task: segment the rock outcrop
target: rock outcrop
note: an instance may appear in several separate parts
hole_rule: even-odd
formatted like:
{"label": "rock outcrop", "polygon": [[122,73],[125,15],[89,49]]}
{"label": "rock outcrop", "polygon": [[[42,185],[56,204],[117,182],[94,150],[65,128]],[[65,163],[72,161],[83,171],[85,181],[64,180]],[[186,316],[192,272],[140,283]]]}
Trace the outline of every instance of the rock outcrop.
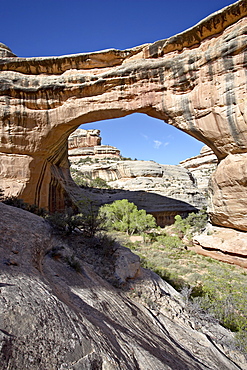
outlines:
{"label": "rock outcrop", "polygon": [[100,130],[91,130],[77,129],[69,136],[68,141],[68,154],[70,162],[78,161],[78,160],[89,157],[98,158],[120,158],[120,150],[112,146],[108,145],[101,145]]}
{"label": "rock outcrop", "polygon": [[195,156],[196,157],[189,158],[180,162],[180,165],[188,170],[193,176],[196,180],[198,189],[202,190],[206,195],[208,192],[209,180],[211,175],[216,168],[218,161],[216,156],[210,148],[204,145],[201,150],[199,155]]}
{"label": "rock outcrop", "polygon": [[74,197],[73,190],[77,191],[70,178],[67,156],[67,137],[81,124],[101,120],[122,117],[135,112],[140,112],[165,121],[207,144],[213,151],[220,161],[211,181],[211,220],[216,224],[247,231],[246,210],[247,206],[246,189],[247,128],[246,121],[247,110],[246,97],[246,25],[247,5],[246,0],[241,0],[211,15],[193,27],[182,33],[168,39],[122,51],[112,50],[58,57],[32,58],[18,58],[6,51],[6,46],[2,47],[0,66],[1,94],[0,105],[1,143],[0,147],[1,169],[0,188],[4,188],[5,193],[16,195],[28,202],[53,210],[65,206],[65,202]]}
{"label": "rock outcrop", "polygon": [[[180,295],[168,284],[153,273],[140,267],[136,256],[130,257],[131,252],[118,248],[116,258],[102,256],[97,258],[96,247],[87,255],[87,248],[74,238],[72,248],[65,239],[53,234],[48,224],[39,217],[24,211],[0,203],[0,269],[1,273],[0,288],[0,366],[2,370],[29,369],[35,370],[46,369],[102,369],[106,370],[151,369],[159,370],[192,369],[231,370],[244,369],[244,360],[238,352],[230,349],[229,344],[232,339],[232,334],[218,325],[192,316],[187,312],[185,304]],[[117,260],[115,272],[124,280],[132,277],[123,289],[115,288],[102,276],[102,272],[113,271]],[[80,266],[80,272],[76,272],[67,262],[73,257]]]}
{"label": "rock outcrop", "polygon": [[246,234],[242,232],[233,229],[227,228],[218,227],[208,224],[207,227],[203,233],[195,236],[193,240],[194,244],[193,250],[200,254],[205,255],[229,263],[238,265],[242,267],[247,268],[247,241]]}
{"label": "rock outcrop", "polygon": [[106,181],[112,190],[107,190],[99,192],[99,190],[83,191],[93,198],[99,205],[112,202],[119,199],[127,199],[136,204],[139,209],[143,209],[155,216],[157,221],[158,225],[163,227],[174,223],[174,216],[178,214],[185,216],[190,212],[200,209],[207,204],[206,198],[198,189],[194,178],[188,170],[179,166],[173,165],[162,165],[153,161],[123,160],[116,161],[107,159],[102,161],[83,163],[82,162],[72,163],[71,168],[76,170],[76,176],[80,176],[84,178],[96,179],[98,177]]}
{"label": "rock outcrop", "polygon": [[92,147],[99,145],[101,145],[101,143],[100,130],[96,130],[94,129],[90,130],[86,130],[82,129],[79,128],[70,135],[68,139],[68,150],[85,148]]}

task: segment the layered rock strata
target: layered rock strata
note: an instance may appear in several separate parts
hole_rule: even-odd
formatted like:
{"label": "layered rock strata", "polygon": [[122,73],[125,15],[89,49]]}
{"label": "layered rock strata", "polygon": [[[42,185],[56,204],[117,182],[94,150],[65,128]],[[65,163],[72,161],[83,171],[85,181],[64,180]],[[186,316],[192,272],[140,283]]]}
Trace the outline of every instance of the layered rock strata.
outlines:
{"label": "layered rock strata", "polygon": [[240,0],[203,20],[189,30],[168,39],[122,51],[118,50],[108,50],[91,53],[57,57],[33,58],[18,58],[6,52],[6,47],[2,47],[0,66],[1,95],[0,102],[1,146],[0,188],[4,188],[6,194],[16,195],[28,202],[54,210],[65,206],[65,203],[74,198],[73,187],[69,173],[66,142],[69,135],[81,124],[101,120],[120,117],[136,112],[140,112],[165,121],[207,144],[214,152],[220,161],[211,181],[211,220],[216,224],[247,231],[246,164],[247,143],[246,106],[246,44],[247,40],[246,29],[247,0]]}
{"label": "layered rock strata", "polygon": [[194,236],[193,242],[194,245],[191,249],[195,250],[198,253],[216,259],[229,263],[238,265],[242,267],[247,268],[247,242],[246,233],[241,232],[233,229],[227,228],[218,227],[208,224],[204,232],[202,234]]}
{"label": "layered rock strata", "polygon": [[[95,245],[87,256],[87,247],[80,240],[73,239],[74,250],[70,247],[66,239],[53,235],[49,226],[43,219],[30,213],[0,203],[1,222],[0,227],[0,270],[1,274],[0,289],[0,359],[1,369],[30,369],[34,370],[47,369],[95,369],[114,370],[141,369],[170,370],[181,369],[210,370],[231,370],[244,369],[244,360],[240,353],[231,350],[229,346],[233,338],[232,334],[222,327],[190,315],[180,295],[167,283],[150,271],[140,268],[138,257],[119,247],[115,252],[116,256],[97,255]],[[116,273],[125,283],[125,289],[114,288],[109,281],[101,275],[103,271],[114,278]],[[66,262],[72,258],[81,269],[77,272]],[[139,298],[135,298],[134,292],[138,292]]]}
{"label": "layered rock strata", "polygon": [[68,141],[68,153],[70,162],[74,162],[87,157],[92,158],[120,158],[120,150],[112,146],[108,145],[102,145],[101,143],[100,130],[91,130],[77,129],[69,136]]}
{"label": "layered rock strata", "polygon": [[199,191],[196,185],[195,180],[189,171],[179,166],[171,165],[162,165],[152,161],[134,161],[128,160],[120,161],[102,160],[95,163],[90,163],[86,164],[78,162],[72,164],[71,168],[76,170],[76,176],[80,173],[81,177],[95,179],[99,177],[107,182],[113,190],[95,191],[91,194],[99,205],[121,199],[127,199],[137,205],[139,209],[144,209],[155,216],[159,226],[165,226],[173,223],[175,214],[179,214],[186,216],[189,212],[196,211],[206,205],[206,200],[202,192]]}
{"label": "layered rock strata", "polygon": [[79,128],[70,135],[68,139],[68,150],[84,148],[92,147],[96,146],[101,145],[101,143],[100,130],[94,130],[96,129],[89,130],[81,129]]}
{"label": "layered rock strata", "polygon": [[200,152],[200,154],[194,157],[181,161],[179,164],[190,172],[196,180],[198,189],[202,190],[206,194],[208,193],[208,189],[209,181],[211,175],[217,167],[218,160],[216,156],[211,149],[207,146],[203,146]]}

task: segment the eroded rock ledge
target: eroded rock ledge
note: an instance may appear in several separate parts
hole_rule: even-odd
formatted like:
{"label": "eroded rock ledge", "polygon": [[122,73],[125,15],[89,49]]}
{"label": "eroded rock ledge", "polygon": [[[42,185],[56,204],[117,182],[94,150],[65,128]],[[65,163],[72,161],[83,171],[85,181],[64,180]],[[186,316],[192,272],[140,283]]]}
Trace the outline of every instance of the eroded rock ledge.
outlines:
{"label": "eroded rock ledge", "polygon": [[17,58],[3,45],[0,63],[0,102],[1,146],[0,188],[4,188],[6,194],[16,195],[31,203],[54,210],[65,207],[70,198],[74,201],[78,190],[70,179],[67,155],[67,138],[80,124],[101,120],[120,117],[136,112],[140,112],[165,121],[207,144],[217,156],[220,162],[211,182],[211,219],[213,223],[242,230],[247,230],[246,210],[247,206],[246,184],[247,164],[246,85],[247,1],[241,0],[213,14],[190,29],[171,38],[124,51],[114,50],[58,57],[40,58]]}

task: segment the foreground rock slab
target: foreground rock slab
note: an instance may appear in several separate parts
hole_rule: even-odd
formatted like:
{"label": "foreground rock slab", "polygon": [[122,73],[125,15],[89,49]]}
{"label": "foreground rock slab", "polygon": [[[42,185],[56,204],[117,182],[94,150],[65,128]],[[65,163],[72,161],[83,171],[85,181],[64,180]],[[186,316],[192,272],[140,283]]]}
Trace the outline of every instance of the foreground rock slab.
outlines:
{"label": "foreground rock slab", "polygon": [[241,266],[247,268],[247,236],[246,232],[242,232],[232,229],[222,228],[209,225],[206,229],[201,235],[195,236],[193,240],[195,245],[195,249],[198,253],[209,256],[216,259],[223,261]]}
{"label": "foreground rock slab", "polygon": [[[247,231],[246,210],[247,206],[246,189],[247,116],[246,91],[247,76],[246,71],[246,23],[247,7],[246,0],[241,0],[211,15],[193,27],[182,33],[167,39],[125,50],[107,50],[91,53],[56,57],[34,58],[18,58],[5,45],[1,44],[0,51],[0,121],[1,133],[0,156],[0,188],[4,189],[6,194],[16,195],[29,203],[54,210],[65,207],[71,199],[75,201],[67,157],[67,138],[79,125],[100,120],[122,117],[135,112],[140,112],[164,121],[191,135],[209,146],[221,162],[211,183],[212,201],[211,214],[212,220],[215,224]],[[239,166],[238,177],[231,185],[225,180],[221,181],[225,170],[235,166],[235,155]],[[234,197],[234,215],[231,208]]]}
{"label": "foreground rock slab", "polygon": [[[0,227],[0,362],[2,370],[27,369],[37,370],[42,369],[102,369],[106,370],[143,369],[151,368],[156,370],[173,369],[200,369],[231,370],[244,369],[243,359],[237,352],[229,350],[227,344],[231,337],[230,333],[218,325],[207,323],[199,323],[188,314],[179,294],[170,286],[148,270],[140,270],[137,260],[129,258],[124,250],[124,267],[129,260],[131,265],[130,273],[132,282],[128,289],[115,288],[95,271],[96,260],[92,263],[86,262],[85,257],[77,260],[80,264],[80,272],[76,272],[53,252],[61,249],[66,256],[73,251],[73,246],[69,247],[66,241],[53,234],[51,228],[43,219],[24,211],[0,203],[1,222]],[[138,291],[146,304],[134,298],[134,291]],[[118,262],[118,270],[122,264]],[[122,279],[126,278],[123,273]]]}

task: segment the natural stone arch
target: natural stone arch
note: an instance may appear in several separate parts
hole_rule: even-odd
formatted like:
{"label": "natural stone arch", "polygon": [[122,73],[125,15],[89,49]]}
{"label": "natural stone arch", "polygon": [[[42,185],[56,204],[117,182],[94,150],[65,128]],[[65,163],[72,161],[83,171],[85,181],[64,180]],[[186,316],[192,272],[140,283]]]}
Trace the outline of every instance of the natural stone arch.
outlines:
{"label": "natural stone arch", "polygon": [[[247,54],[245,50],[247,41],[246,28],[247,2],[242,0],[210,16],[191,29],[169,39],[123,51],[113,50],[92,53],[58,57],[36,58],[16,58],[5,45],[0,44],[1,62],[0,66],[1,88],[0,114],[1,120],[1,172],[0,187],[5,189],[6,193],[17,195],[30,203],[34,203],[41,207],[60,208],[65,206],[66,194],[74,198],[76,189],[70,177],[67,157],[66,144],[69,134],[81,124],[105,119],[121,117],[136,112],[140,112],[165,121],[191,135],[211,147],[221,162],[211,181],[212,202],[211,211],[212,221],[217,224],[247,230],[246,209],[247,202],[246,191],[247,136],[246,115],[246,68]],[[238,170],[231,174],[237,162]]]}

